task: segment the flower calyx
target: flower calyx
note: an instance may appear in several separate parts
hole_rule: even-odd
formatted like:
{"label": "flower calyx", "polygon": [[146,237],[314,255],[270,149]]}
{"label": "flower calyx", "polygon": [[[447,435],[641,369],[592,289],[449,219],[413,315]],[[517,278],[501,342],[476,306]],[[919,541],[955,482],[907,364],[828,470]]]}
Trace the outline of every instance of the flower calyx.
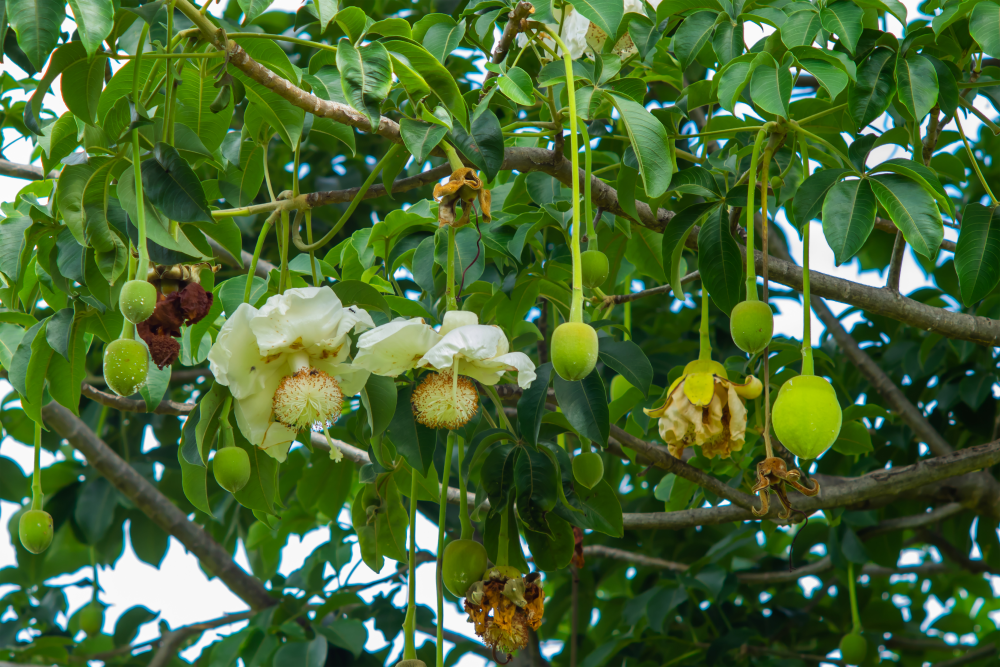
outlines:
{"label": "flower calyx", "polygon": [[[448,183],[435,185],[433,192],[434,199],[439,203],[438,221],[440,226],[449,225],[453,227],[461,227],[468,223],[471,211],[476,203],[485,222],[491,222],[491,194],[482,181],[476,174],[474,169],[464,167],[454,171],[450,177]],[[459,203],[462,207],[462,216],[456,219],[456,208]]]}

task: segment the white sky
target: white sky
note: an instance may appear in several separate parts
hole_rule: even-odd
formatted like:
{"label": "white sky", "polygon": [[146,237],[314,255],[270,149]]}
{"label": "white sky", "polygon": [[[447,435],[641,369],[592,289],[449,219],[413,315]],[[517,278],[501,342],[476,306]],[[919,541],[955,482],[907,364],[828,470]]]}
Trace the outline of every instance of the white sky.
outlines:
{"label": "white sky", "polygon": [[[139,561],[125,539],[125,552],[113,570],[103,569],[99,577],[104,591],[100,597],[107,606],[105,632],[111,632],[120,613],[140,603],[157,612],[172,628],[246,610],[246,606],[219,581],[206,579],[195,558],[171,537],[169,550],[159,570]],[[837,268],[819,222],[812,222],[811,269],[873,286],[884,286],[884,279],[877,271],[860,272],[856,260]],[[298,568],[313,549],[329,539],[329,529],[314,530],[302,539],[293,535],[283,550],[280,573],[286,575]],[[774,302],[779,311],[775,323],[775,333],[799,339],[803,332],[801,304],[783,298]],[[435,609],[435,563],[420,565],[417,581],[418,602]],[[901,286],[903,294],[930,285],[909,250],[903,266]],[[8,438],[0,442],[0,454],[15,460],[27,474],[31,469],[31,449]],[[418,514],[417,542],[421,550],[436,552],[436,527]],[[181,654],[190,661],[218,636],[231,633],[246,624],[237,624],[209,632],[196,644]],[[471,626],[455,606],[447,605],[445,627],[473,638]],[[5,157],[13,162],[29,163],[33,145],[26,141],[19,141],[4,149]],[[26,181],[0,176],[0,201],[12,201]],[[71,614],[90,600],[90,588],[72,587],[66,589]],[[795,231],[787,224],[782,211],[776,220],[789,238],[793,257],[801,264],[802,246]],[[745,41],[750,46],[774,29],[746,23]],[[876,164],[890,157],[906,155],[897,148],[882,147],[873,151],[868,164]],[[0,540],[0,568],[16,564],[13,547],[5,540]],[[380,576],[361,564],[350,579],[352,584],[375,580]],[[368,650],[379,650],[387,644],[370,620]],[[60,113],[67,110],[58,95],[59,85],[55,82],[45,104]],[[0,500],[0,524],[5,527],[18,506]],[[155,622],[142,627],[136,642],[154,638],[159,635]],[[970,136],[978,136],[982,123],[974,115],[963,123]],[[462,667],[479,667],[488,661],[468,653],[459,663]],[[271,8],[293,11],[302,4],[299,0],[277,0]],[[51,584],[66,584],[88,574],[89,569],[54,579]],[[813,314],[812,337],[816,345],[825,328]],[[9,60],[2,65],[15,79],[26,76]],[[361,594],[367,601],[390,587],[384,584]],[[980,96],[975,105],[992,117],[995,111]],[[917,0],[904,0],[911,19],[917,16]],[[401,656],[401,642],[397,642],[387,664],[393,664]],[[237,555],[238,564],[250,571],[242,544]],[[814,577],[801,580],[805,590],[813,589],[819,582]],[[934,597],[928,604],[936,615],[945,610]],[[888,29],[901,34],[901,26],[890,16]],[[548,654],[559,652],[558,642],[542,648]],[[43,467],[55,460],[51,454],[42,451]],[[361,558],[355,545],[353,561],[344,571],[349,571]],[[957,240],[956,230],[945,227],[945,238]],[[828,302],[833,312],[840,313],[848,306]],[[405,590],[400,590],[395,600],[398,605],[405,605]],[[844,319],[849,329],[861,316],[856,314]],[[388,560],[381,576],[391,573],[396,563]],[[4,132],[3,145],[15,139],[11,129]],[[8,384],[0,380],[0,396],[12,390]],[[338,521],[350,523],[346,509]],[[64,29],[72,31],[73,25],[69,18]],[[938,263],[944,262],[950,253],[942,253]],[[219,5],[212,5],[212,14],[219,14]],[[912,560],[916,554],[906,553],[903,559]],[[1,597],[11,586],[0,586]],[[24,98],[16,93],[8,93],[15,100]]]}

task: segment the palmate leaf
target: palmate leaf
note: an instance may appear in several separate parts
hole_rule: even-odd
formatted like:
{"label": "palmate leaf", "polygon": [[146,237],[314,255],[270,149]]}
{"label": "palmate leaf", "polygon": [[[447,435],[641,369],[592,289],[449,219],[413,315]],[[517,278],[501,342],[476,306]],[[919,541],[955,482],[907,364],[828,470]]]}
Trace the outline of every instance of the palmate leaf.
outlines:
{"label": "palmate leaf", "polygon": [[966,205],[963,212],[962,226],[955,253],[955,269],[958,275],[962,298],[966,306],[970,306],[984,297],[994,289],[1000,280],[1000,212],[974,202]]}

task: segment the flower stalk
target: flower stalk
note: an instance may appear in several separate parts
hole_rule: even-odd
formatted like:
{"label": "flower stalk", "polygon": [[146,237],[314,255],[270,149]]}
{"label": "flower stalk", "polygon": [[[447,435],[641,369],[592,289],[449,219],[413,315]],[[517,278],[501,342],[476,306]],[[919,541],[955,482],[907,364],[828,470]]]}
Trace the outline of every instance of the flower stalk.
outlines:
{"label": "flower stalk", "polygon": [[34,466],[32,478],[32,495],[31,510],[41,510],[43,507],[44,496],[42,488],[41,479],[40,450],[41,448],[41,422],[34,423]]}
{"label": "flower stalk", "polygon": [[403,660],[417,660],[415,644],[416,616],[416,597],[415,593],[416,583],[415,575],[416,565],[416,529],[415,525],[418,488],[418,476],[416,470],[411,468],[411,481],[409,515],[409,525],[410,529],[408,563],[408,606],[404,621],[404,645]]}
{"label": "flower stalk", "polygon": [[[437,616],[439,620],[437,624],[436,649],[436,661],[437,667],[443,667],[444,661],[444,640],[443,633],[444,625],[442,621],[444,617],[443,574],[443,557],[445,545],[445,526],[447,506],[447,496],[453,452],[457,438],[455,431],[448,431],[444,465],[441,475],[439,509],[437,557],[436,570]],[[457,372],[453,372],[454,376],[457,377]],[[416,475],[415,470],[411,474]]]}
{"label": "flower stalk", "polygon": [[757,178],[756,174],[762,145],[766,136],[766,131],[762,128],[758,133],[755,141],[748,176],[748,189],[746,211],[747,216],[746,221],[747,238],[746,243],[747,254],[746,271],[746,301],[758,301],[756,271],[754,257],[754,242],[755,232],[754,217],[756,209],[754,201],[756,190]]}

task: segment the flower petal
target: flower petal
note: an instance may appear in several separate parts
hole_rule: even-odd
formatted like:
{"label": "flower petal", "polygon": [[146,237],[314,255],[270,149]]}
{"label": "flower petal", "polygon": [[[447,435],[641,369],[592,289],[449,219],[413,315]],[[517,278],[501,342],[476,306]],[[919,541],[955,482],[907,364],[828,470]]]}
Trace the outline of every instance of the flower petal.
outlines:
{"label": "flower petal", "polygon": [[364,387],[371,374],[368,370],[351,364],[343,363],[332,363],[326,360],[314,360],[313,365],[314,367],[327,373],[338,381],[342,395],[346,398],[358,394]]}
{"label": "flower petal", "polygon": [[518,372],[517,380],[519,386],[523,389],[528,388],[536,377],[534,364],[526,354],[519,352],[513,352],[482,361],[461,361],[459,365],[459,373],[477,380],[488,385],[496,385],[507,371]]}
{"label": "flower petal", "polygon": [[396,376],[416,367],[418,360],[440,340],[441,336],[420,318],[409,319],[399,318],[364,333],[358,339],[359,351],[353,361],[353,365],[379,375]]}
{"label": "flower petal", "polygon": [[714,394],[714,387],[715,381],[713,375],[709,373],[693,373],[684,378],[683,393],[695,406],[702,407],[709,404]]}
{"label": "flower petal", "polygon": [[442,325],[438,331],[439,335],[443,336],[455,329],[463,326],[478,325],[479,323],[477,314],[470,311],[452,310],[446,312],[443,319]]}
{"label": "flower petal", "polygon": [[[363,322],[362,326],[371,321],[369,316],[366,323],[356,310],[348,313],[335,293],[328,286],[289,289],[284,294],[271,296],[250,323],[250,328],[256,337],[261,356],[267,356],[284,352],[304,352],[311,357],[326,356],[347,356],[342,350],[349,330]],[[348,321],[342,325],[345,316]]]}
{"label": "flower petal", "polygon": [[296,436],[296,431],[271,419],[273,398],[274,393],[284,376],[274,373],[260,390],[235,401],[234,408],[238,427],[250,443],[264,450],[279,461],[283,461],[290,445]]}
{"label": "flower petal", "polygon": [[480,361],[494,358],[507,353],[509,348],[506,337],[499,327],[488,325],[470,325],[457,328],[449,332],[420,359],[417,365],[421,367],[430,367],[440,370],[452,367],[456,355],[467,361]]}
{"label": "flower petal", "polygon": [[248,304],[241,304],[220,330],[215,343],[209,352],[208,359],[216,381],[229,387],[236,399],[242,398],[262,388],[268,376],[273,373],[274,367],[265,363],[259,352],[256,339],[249,327],[249,322],[256,316],[257,310]]}

